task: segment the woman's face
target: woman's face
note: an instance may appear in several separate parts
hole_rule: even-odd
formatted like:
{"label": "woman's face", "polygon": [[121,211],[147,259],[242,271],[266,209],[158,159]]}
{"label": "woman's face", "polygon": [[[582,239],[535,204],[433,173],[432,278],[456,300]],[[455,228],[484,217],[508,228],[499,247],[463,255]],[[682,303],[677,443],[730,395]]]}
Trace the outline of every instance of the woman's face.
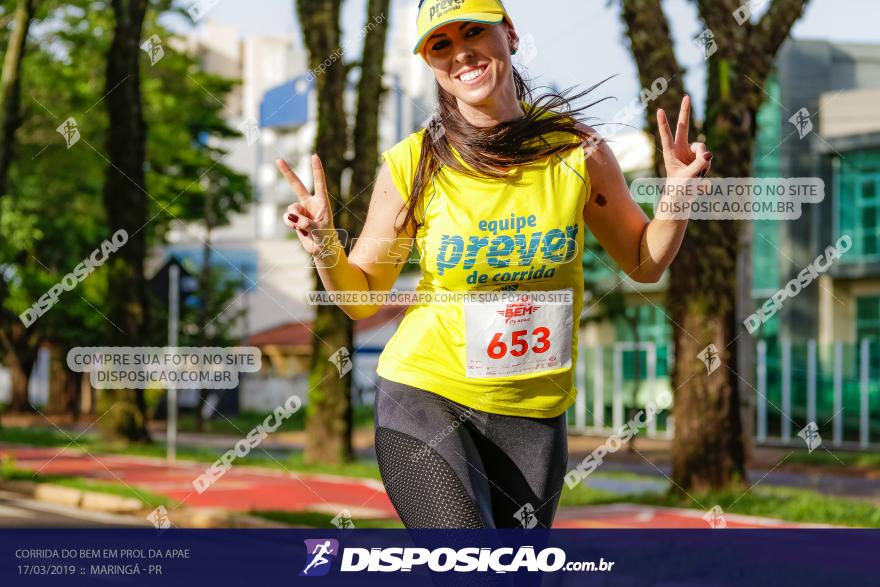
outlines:
{"label": "woman's face", "polygon": [[488,24],[466,21],[450,23],[436,30],[429,38],[423,48],[426,60],[432,69],[438,82],[443,89],[468,105],[476,106],[487,102],[500,90],[513,88],[511,57],[511,46],[516,47],[518,38],[514,30],[504,21],[497,24]]}

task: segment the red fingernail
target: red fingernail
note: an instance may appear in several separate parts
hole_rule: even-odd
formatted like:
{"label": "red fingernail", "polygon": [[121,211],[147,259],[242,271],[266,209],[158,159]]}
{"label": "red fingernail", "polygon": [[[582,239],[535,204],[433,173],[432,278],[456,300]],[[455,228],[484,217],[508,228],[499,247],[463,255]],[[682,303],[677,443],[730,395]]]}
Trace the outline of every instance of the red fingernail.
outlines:
{"label": "red fingernail", "polygon": [[298,222],[298,216],[294,214],[288,214],[288,219],[295,223],[296,222]]}
{"label": "red fingernail", "polygon": [[705,160],[709,161],[711,160],[713,156],[712,153],[706,152],[703,156]]}
{"label": "red fingernail", "polygon": [[308,232],[307,231],[303,229],[299,229],[299,232],[304,236],[308,236]]}

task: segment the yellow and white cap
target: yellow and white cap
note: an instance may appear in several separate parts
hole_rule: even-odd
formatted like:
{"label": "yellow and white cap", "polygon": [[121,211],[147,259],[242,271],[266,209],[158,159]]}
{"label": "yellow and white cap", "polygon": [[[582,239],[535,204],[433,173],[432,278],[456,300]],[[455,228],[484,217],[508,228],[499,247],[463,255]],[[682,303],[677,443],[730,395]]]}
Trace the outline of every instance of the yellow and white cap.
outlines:
{"label": "yellow and white cap", "polygon": [[500,0],[421,0],[417,21],[419,40],[413,51],[414,55],[420,53],[428,37],[437,29],[451,22],[468,21],[496,24],[506,19],[511,24],[510,18]]}

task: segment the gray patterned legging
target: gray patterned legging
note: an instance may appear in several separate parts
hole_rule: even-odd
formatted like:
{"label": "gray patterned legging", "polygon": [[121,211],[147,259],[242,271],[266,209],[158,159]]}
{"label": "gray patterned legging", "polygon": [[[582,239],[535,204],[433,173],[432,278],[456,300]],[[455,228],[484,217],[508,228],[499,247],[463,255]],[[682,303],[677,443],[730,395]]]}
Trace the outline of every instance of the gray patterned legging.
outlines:
{"label": "gray patterned legging", "polygon": [[390,499],[407,528],[493,528],[550,527],[556,511],[567,465],[567,427],[564,413],[552,419],[507,416],[474,410],[433,393],[380,378],[375,408],[375,447],[381,475]]}

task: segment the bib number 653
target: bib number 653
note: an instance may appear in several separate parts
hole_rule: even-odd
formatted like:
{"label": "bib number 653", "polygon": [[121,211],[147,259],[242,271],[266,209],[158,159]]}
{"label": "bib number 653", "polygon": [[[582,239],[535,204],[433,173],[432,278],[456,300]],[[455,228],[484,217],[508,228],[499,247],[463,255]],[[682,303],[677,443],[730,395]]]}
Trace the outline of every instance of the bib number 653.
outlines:
{"label": "bib number 653", "polygon": [[[510,349],[510,354],[514,357],[521,357],[529,351],[528,330],[517,330],[511,332]],[[493,336],[487,348],[487,355],[493,359],[501,359],[508,353],[508,345],[501,339],[505,333],[501,332],[496,332]],[[544,326],[535,328],[532,332],[532,336],[536,336],[535,345],[530,348],[534,353],[544,353],[550,349],[550,329]]]}

